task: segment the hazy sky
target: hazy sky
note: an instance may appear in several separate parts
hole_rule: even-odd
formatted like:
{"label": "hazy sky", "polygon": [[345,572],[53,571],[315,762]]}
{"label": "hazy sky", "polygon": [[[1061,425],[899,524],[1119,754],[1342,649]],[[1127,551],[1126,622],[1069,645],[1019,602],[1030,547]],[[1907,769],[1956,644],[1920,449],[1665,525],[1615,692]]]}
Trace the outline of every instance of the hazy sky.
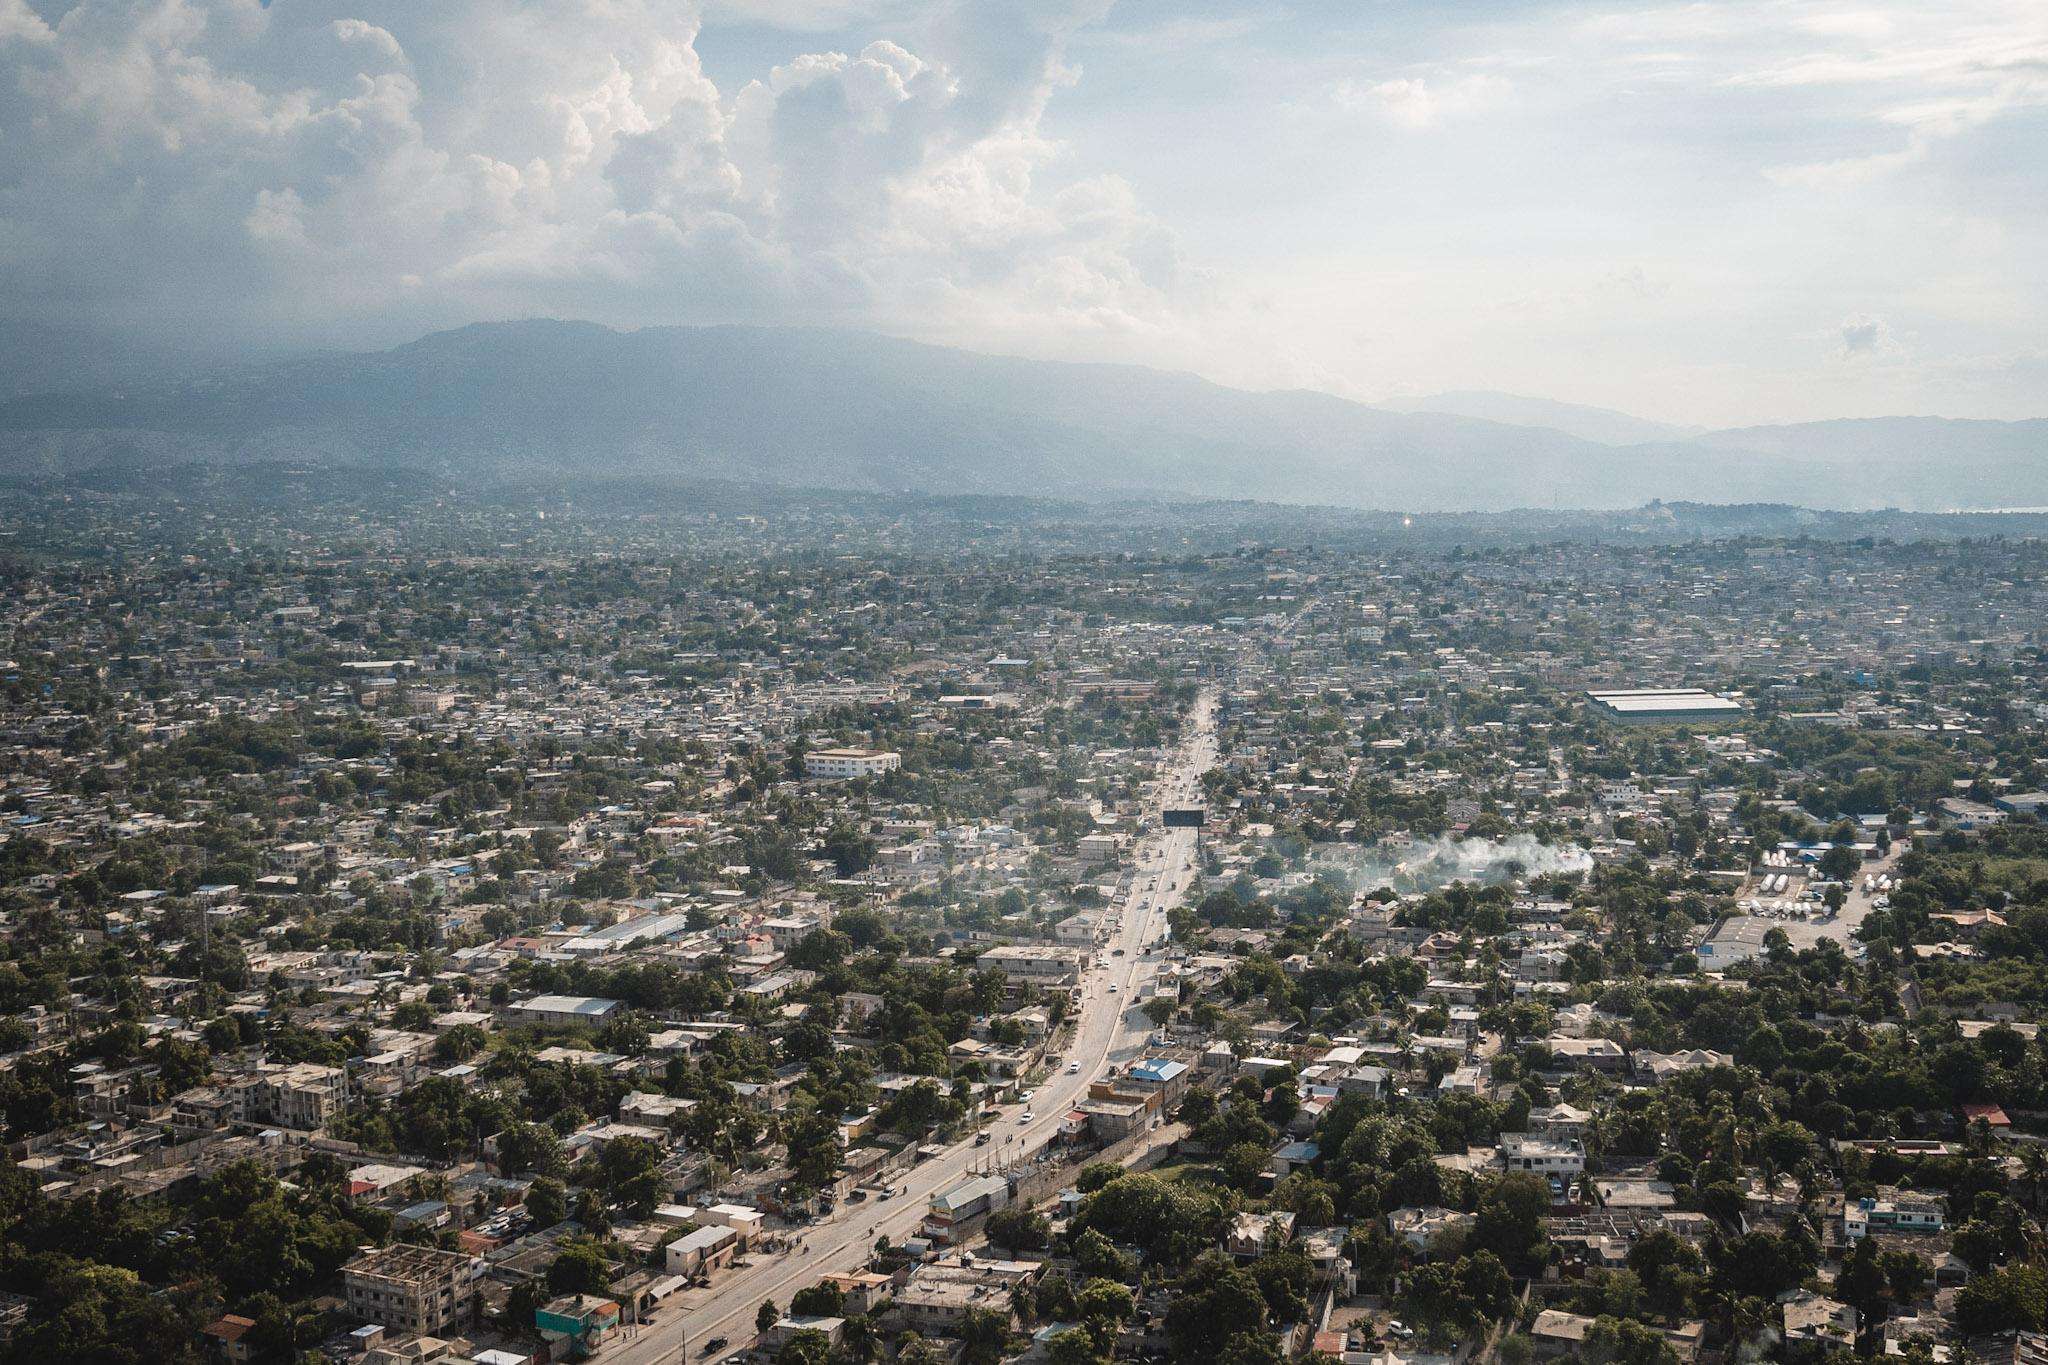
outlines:
{"label": "hazy sky", "polygon": [[384,345],[462,321],[547,314],[626,324],[738,321],[864,325],[981,349],[1189,367],[1232,384],[1317,387],[1366,398],[1488,387],[1713,424],[1910,412],[2007,417],[2048,415],[2048,4],[2041,0],[1710,0],[1706,3],[1546,3],[1541,0],[1117,0],[705,0],[85,0],[0,0],[0,318],[86,322],[155,337],[293,345]]}

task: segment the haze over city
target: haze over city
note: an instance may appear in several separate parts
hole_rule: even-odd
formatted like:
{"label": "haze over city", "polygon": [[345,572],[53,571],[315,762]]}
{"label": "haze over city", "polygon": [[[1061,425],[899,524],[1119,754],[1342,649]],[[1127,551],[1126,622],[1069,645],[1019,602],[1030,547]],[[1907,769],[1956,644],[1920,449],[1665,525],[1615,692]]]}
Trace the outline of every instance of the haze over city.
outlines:
{"label": "haze over city", "polygon": [[906,3],[818,0],[578,4],[0,0],[0,320],[86,329],[88,341],[15,330],[12,350],[159,353],[203,362],[389,346],[450,325],[548,316],[627,326],[735,322],[869,328],[978,351],[1183,368],[1237,387],[1316,389],[1373,402],[1480,389],[1607,407],[1677,425],[1718,427],[1902,414],[2018,419],[2048,412],[2048,157],[2048,14],[2031,0],[1667,3]]}

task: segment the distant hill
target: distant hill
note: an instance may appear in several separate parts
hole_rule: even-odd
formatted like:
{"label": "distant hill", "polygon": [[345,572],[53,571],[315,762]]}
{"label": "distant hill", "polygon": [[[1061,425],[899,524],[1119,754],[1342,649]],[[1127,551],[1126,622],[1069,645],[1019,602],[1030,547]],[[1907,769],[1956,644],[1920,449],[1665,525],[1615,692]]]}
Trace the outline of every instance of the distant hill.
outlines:
{"label": "distant hill", "polygon": [[1600,444],[1619,446],[1666,440],[1683,440],[1702,433],[1707,429],[1657,422],[1610,409],[1557,402],[1547,399],[1486,391],[1452,391],[1423,397],[1391,400],[1376,405],[1397,412],[1427,412],[1475,418],[1499,423],[1546,428]]}
{"label": "distant hill", "polygon": [[200,376],[0,401],[0,465],[20,478],[182,463],[252,464],[282,460],[406,468],[471,484],[568,477],[698,480],[873,492],[984,493],[1080,498],[1228,498],[1418,511],[1636,507],[1653,499],[1781,503],[1844,508],[2048,505],[2048,422],[1828,423],[1612,447],[1552,429],[1435,412],[1396,413],[1312,392],[1245,393],[1177,372],[1002,358],[847,331],[726,327],[615,331],[586,323],[534,321],[464,327],[383,352],[327,355]]}

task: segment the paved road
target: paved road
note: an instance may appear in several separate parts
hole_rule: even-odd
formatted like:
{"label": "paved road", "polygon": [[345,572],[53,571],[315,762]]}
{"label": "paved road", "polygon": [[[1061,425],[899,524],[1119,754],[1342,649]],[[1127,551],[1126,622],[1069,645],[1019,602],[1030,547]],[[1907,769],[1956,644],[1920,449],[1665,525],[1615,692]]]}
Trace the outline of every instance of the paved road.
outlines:
{"label": "paved road", "polygon": [[[966,1139],[903,1177],[904,1193],[882,1203],[842,1204],[831,1218],[798,1230],[799,1241],[792,1249],[759,1255],[749,1266],[723,1272],[698,1299],[672,1305],[634,1336],[605,1346],[601,1356],[620,1365],[673,1365],[684,1360],[716,1359],[752,1343],[756,1312],[765,1299],[786,1310],[791,1295],[826,1274],[863,1266],[877,1239],[900,1240],[915,1233],[931,1195],[974,1166],[1003,1155],[1029,1152],[1045,1144],[1069,1108],[1106,1065],[1127,1062],[1142,1052],[1151,1026],[1137,1006],[1135,986],[1154,970],[1142,949],[1165,931],[1166,911],[1185,894],[1198,869],[1194,830],[1154,830],[1136,849],[1132,887],[1118,913],[1119,927],[1101,955],[1109,965],[1085,973],[1078,1024],[1061,1066],[1027,1103],[1004,1107],[991,1120],[992,1143],[982,1147]],[[1199,778],[1215,760],[1214,698],[1205,693],[1196,704],[1184,744],[1169,763],[1155,799],[1162,806],[1193,803],[1200,798]],[[729,1347],[705,1358],[701,1343],[726,1337]],[[1035,1116],[1028,1125],[1019,1122],[1027,1107]],[[1079,1072],[1068,1075],[1065,1062],[1079,1062]],[[1148,812],[1148,823],[1156,826],[1156,808]],[[1156,875],[1159,887],[1146,889]]]}

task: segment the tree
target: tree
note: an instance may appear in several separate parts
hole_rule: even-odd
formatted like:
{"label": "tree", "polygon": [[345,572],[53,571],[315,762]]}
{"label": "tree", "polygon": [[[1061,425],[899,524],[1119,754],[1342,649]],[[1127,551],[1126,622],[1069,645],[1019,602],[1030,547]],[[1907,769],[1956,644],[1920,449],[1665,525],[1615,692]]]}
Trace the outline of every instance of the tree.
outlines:
{"label": "tree", "polygon": [[1673,1315],[1686,1313],[1705,1267],[1704,1259],[1698,1249],[1665,1228],[1658,1228],[1639,1238],[1629,1249],[1627,1264],[1643,1286],[1652,1304],[1660,1311]]}
{"label": "tree", "polygon": [[1091,1194],[1119,1178],[1125,1173],[1122,1167],[1113,1162],[1094,1162],[1083,1167],[1076,1179],[1076,1189],[1083,1194]]}
{"label": "tree", "polygon": [[993,1365],[1002,1358],[1008,1339],[1010,1322],[1007,1314],[987,1309],[970,1309],[964,1316],[959,1329],[959,1337],[964,1347],[963,1359],[967,1365]]}
{"label": "tree", "polygon": [[1258,1190],[1267,1172],[1268,1158],[1266,1149],[1260,1145],[1246,1142],[1234,1144],[1223,1153],[1218,1163],[1220,1173],[1225,1182],[1234,1188],[1249,1193]]}
{"label": "tree", "polygon": [[1580,1355],[1591,1365],[1675,1365],[1677,1355],[1658,1331],[1640,1322],[1602,1314],[1587,1330]]}
{"label": "tree", "polygon": [[773,1300],[764,1300],[757,1310],[755,1324],[757,1333],[764,1334],[774,1326],[781,1316]]}
{"label": "tree", "polygon": [[1085,1320],[1091,1323],[1119,1324],[1129,1319],[1135,1311],[1135,1299],[1131,1290],[1122,1283],[1096,1277],[1086,1282],[1075,1296],[1075,1311]]}
{"label": "tree", "polygon": [[1492,1184],[1479,1202],[1472,1245],[1493,1252],[1503,1263],[1525,1273],[1533,1270],[1540,1264],[1546,1239],[1543,1220],[1551,1208],[1546,1182],[1527,1172],[1510,1172]]}
{"label": "tree", "polygon": [[550,1177],[539,1177],[532,1182],[524,1198],[524,1208],[540,1228],[548,1228],[563,1221],[569,1215],[566,1192],[561,1182]]}
{"label": "tree", "polygon": [[548,1175],[560,1175],[564,1164],[559,1138],[552,1130],[542,1125],[522,1122],[510,1125],[496,1136],[497,1165],[507,1176],[531,1171]]}
{"label": "tree", "polygon": [[1046,1359],[1049,1365],[1099,1365],[1103,1358],[1098,1351],[1091,1333],[1077,1326],[1056,1334],[1046,1342]]}
{"label": "tree", "polygon": [[1216,1355],[1217,1365],[1284,1365],[1276,1342],[1270,1335],[1257,1332],[1241,1332],[1231,1335]]}
{"label": "tree", "polygon": [[1034,1212],[1024,1205],[1012,1205],[996,1211],[987,1218],[985,1228],[989,1241],[1012,1251],[1039,1250],[1047,1245],[1050,1233],[1049,1223],[1045,1216]]}
{"label": "tree", "polygon": [[1336,1201],[1340,1191],[1334,1183],[1318,1178],[1306,1170],[1297,1170],[1282,1179],[1275,1188],[1273,1202],[1275,1207],[1295,1213],[1301,1225],[1309,1227],[1326,1227],[1336,1223]]}
{"label": "tree", "polygon": [[1956,1304],[1956,1325],[1967,1336],[2013,1329],[2039,1330],[2048,1320],[2048,1271],[2034,1265],[2016,1264],[1978,1273],[1959,1291]]}
{"label": "tree", "polygon": [[610,1286],[609,1264],[595,1242],[584,1237],[567,1240],[548,1270],[547,1280],[550,1290],[558,1294],[581,1293],[600,1294]]}
{"label": "tree", "polygon": [[1071,1241],[1075,1265],[1086,1275],[1114,1279],[1125,1279],[1132,1273],[1129,1259],[1101,1232],[1091,1228],[1083,1231]]}
{"label": "tree", "polygon": [[826,1365],[832,1354],[831,1341],[824,1332],[814,1329],[803,1329],[793,1332],[776,1356],[777,1365]]}
{"label": "tree", "polygon": [[1314,1281],[1313,1265],[1299,1251],[1287,1249],[1269,1253],[1252,1262],[1249,1269],[1263,1296],[1272,1319],[1279,1323],[1299,1322],[1305,1317],[1308,1309],[1308,1295]]}
{"label": "tree", "polygon": [[848,823],[840,822],[834,824],[823,841],[822,850],[825,856],[832,860],[840,877],[852,877],[866,871],[872,866],[877,850],[876,841],[864,831]]}
{"label": "tree", "polygon": [[1835,1296],[1854,1308],[1866,1319],[1874,1320],[1879,1317],[1885,1304],[1887,1279],[1875,1240],[1866,1236],[1858,1241],[1845,1257],[1835,1283]]}
{"label": "tree", "polygon": [[1908,1249],[1886,1250],[1881,1257],[1890,1294],[1895,1302],[1909,1304],[1917,1301],[1931,1277],[1931,1268],[1926,1260]]}
{"label": "tree", "polygon": [[1263,1332],[1267,1319],[1267,1303],[1255,1278],[1221,1253],[1212,1250],[1199,1256],[1178,1284],[1178,1294],[1167,1313],[1167,1330],[1177,1360],[1196,1360],[1216,1355],[1230,1338],[1243,1331]]}
{"label": "tree", "polygon": [[204,1320],[171,1296],[153,1294],[132,1270],[59,1258],[30,1309],[29,1317],[12,1340],[9,1358],[66,1365],[144,1365],[169,1359],[197,1360],[196,1352],[167,1357],[167,1348],[184,1351],[182,1344],[194,1340]]}
{"label": "tree", "polygon": [[1169,1265],[1186,1264],[1202,1246],[1213,1244],[1222,1219],[1222,1208],[1214,1196],[1147,1174],[1124,1174],[1090,1196],[1076,1222],[1083,1231],[1098,1231],[1113,1240],[1142,1246],[1154,1259]]}
{"label": "tree", "polygon": [[793,1297],[790,1304],[791,1315],[799,1316],[826,1317],[839,1316],[844,1306],[844,1293],[837,1285],[828,1280],[823,1280],[798,1291]]}

